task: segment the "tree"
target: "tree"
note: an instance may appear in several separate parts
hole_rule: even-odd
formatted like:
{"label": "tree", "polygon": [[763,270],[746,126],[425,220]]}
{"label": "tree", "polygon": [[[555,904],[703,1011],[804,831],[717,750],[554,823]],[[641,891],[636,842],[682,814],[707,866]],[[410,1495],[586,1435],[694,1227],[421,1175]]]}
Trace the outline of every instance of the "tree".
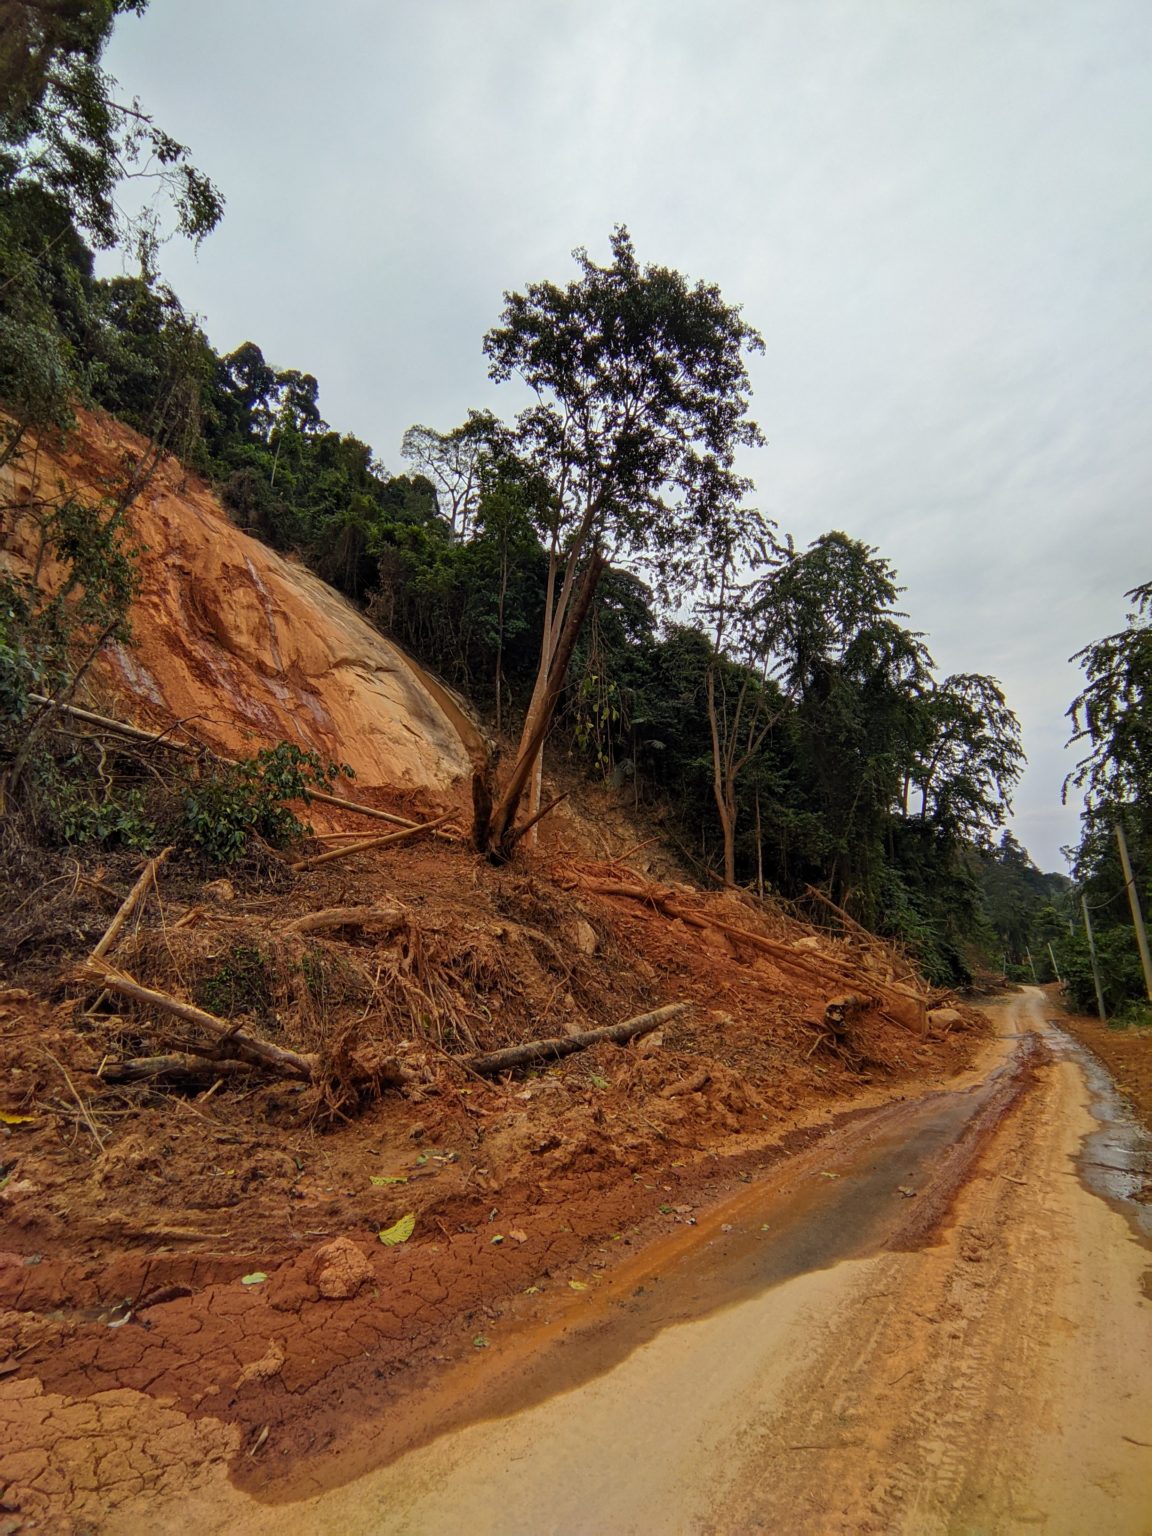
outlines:
{"label": "tree", "polygon": [[770,530],[753,510],[739,507],[723,509],[714,520],[701,568],[702,592],[697,611],[712,624],[712,649],[705,680],[712,758],[712,788],[722,833],[725,884],[736,884],[735,844],[739,805],[737,794],[738,780],[759,751],[782,710],[783,700],[767,675],[771,657],[770,638],[760,620],[758,593],[765,579],[765,567],[779,552]]}
{"label": "tree", "polygon": [[[165,233],[159,212],[165,201],[173,211],[177,231],[199,242],[219,221],[224,203],[216,187],[190,163],[187,149],[157,126],[137,102],[117,102],[116,83],[100,66],[116,18],[126,13],[142,14],[148,0],[0,0],[0,393],[10,418],[0,430],[0,463],[13,458],[30,430],[69,425],[73,400],[87,382],[78,361],[77,325],[91,279],[91,258],[81,234],[98,247],[134,246],[146,281],[153,279],[155,255]],[[134,216],[126,214],[115,194],[126,178],[150,183],[153,193]]]}
{"label": "tree", "polygon": [[[18,504],[0,508],[3,533],[27,537],[33,549],[33,573],[0,580],[0,689],[7,718],[0,721],[0,755],[12,757],[2,774],[9,793],[20,786],[40,751],[49,712],[29,713],[32,690],[61,697],[74,688],[104,644],[125,634],[135,575],[134,553],[126,525],[127,512],[165,450],[187,451],[200,434],[199,416],[208,354],[202,335],[155,279],[154,259],[161,238],[160,205],[169,202],[177,230],[197,241],[215,227],[223,202],[212,183],[190,163],[186,148],[155,125],[137,102],[122,104],[100,61],[117,16],[144,11],[147,0],[0,0],[0,405],[0,465],[21,452],[28,434],[68,428],[75,397],[121,392],[116,405],[154,439],[95,502],[46,492],[38,482]],[[141,278],[100,286],[92,281],[92,257],[83,236],[100,248],[131,244],[141,261]],[[156,195],[133,217],[123,212],[116,191],[129,177],[152,183]]]}
{"label": "tree", "polygon": [[876,903],[876,873],[883,856],[884,838],[919,734],[918,700],[930,682],[931,659],[919,637],[896,623],[898,591],[892,566],[871,547],[835,530],[819,537],[802,553],[789,548],[784,559],[759,583],[755,608],[764,645],[774,658],[774,673],[795,708],[799,773],[807,800],[820,819],[830,856],[822,874],[839,902],[856,890],[865,917]]}
{"label": "tree", "polygon": [[154,201],[133,218],[125,213],[115,194],[125,177],[149,181],[162,190],[174,210],[177,231],[198,242],[217,225],[224,201],[209,179],[190,162],[188,149],[156,125],[137,100],[127,103],[116,100],[117,82],[101,68],[101,59],[117,17],[127,14],[143,15],[148,0],[0,0],[0,184],[8,187],[30,184],[44,188],[65,206],[73,222],[101,248],[132,244],[149,267],[162,234]]}
{"label": "tree", "polygon": [[1117,856],[1115,829],[1124,824],[1136,885],[1146,911],[1152,891],[1152,583],[1144,583],[1126,594],[1135,611],[1129,614],[1124,628],[1082,649],[1073,657],[1086,673],[1085,686],[1067,711],[1074,726],[1070,744],[1085,744],[1089,750],[1064,783],[1065,796],[1072,785],[1085,791],[1081,841],[1075,855],[1074,870],[1094,915],[1106,1000],[1110,1007],[1137,1003],[1143,995],[1133,931],[1128,921],[1124,896],[1126,885]]}
{"label": "tree", "polygon": [[1135,607],[1124,629],[1080,650],[1070,659],[1080,664],[1086,673],[1086,685],[1066,712],[1074,725],[1070,744],[1087,743],[1090,749],[1065,783],[1084,788],[1090,805],[1106,799],[1146,801],[1152,784],[1152,581],[1133,589],[1125,595]]}
{"label": "tree", "polygon": [[920,797],[919,815],[952,837],[986,844],[992,830],[1001,827],[1011,808],[1010,794],[1025,765],[1018,723],[996,679],[977,674],[955,674],[930,687],[922,694],[920,714],[925,736],[906,774],[903,799],[905,815],[910,813],[909,798],[914,786]]}
{"label": "tree", "polygon": [[516,842],[515,819],[530,778],[534,779],[529,815],[538,814],[541,752],[579,631],[609,559],[681,558],[711,525],[715,508],[728,504],[744,487],[733,466],[736,450],[763,440],[746,414],[749,387],[744,354],[762,348],[762,340],[712,284],[691,284],[676,270],[639,266],[628,231],[621,225],[612,235],[612,262],[600,267],[581,249],[575,253],[580,276],[563,288],[546,281],[506,295],[502,322],[484,338],[491,376],[499,383],[517,377],[533,392],[536,402],[518,415],[514,435],[517,452],[552,488],[538,529],[548,557],[544,625],[537,676],[514,765],[493,806],[483,792],[477,802],[476,845],[506,857]]}
{"label": "tree", "polygon": [[471,533],[482,491],[483,460],[497,426],[490,414],[472,411],[464,424],[444,435],[424,425],[414,425],[404,433],[401,455],[433,483],[448,521],[452,538],[467,539]]}

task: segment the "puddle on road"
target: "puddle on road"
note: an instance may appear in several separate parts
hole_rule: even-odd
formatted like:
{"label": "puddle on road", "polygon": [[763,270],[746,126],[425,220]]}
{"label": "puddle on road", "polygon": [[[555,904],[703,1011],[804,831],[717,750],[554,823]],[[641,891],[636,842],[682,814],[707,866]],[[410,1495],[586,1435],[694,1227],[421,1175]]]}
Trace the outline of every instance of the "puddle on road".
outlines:
{"label": "puddle on road", "polygon": [[1144,1195],[1152,1175],[1152,1137],[1132,1116],[1121,1097],[1112,1078],[1101,1062],[1088,1050],[1061,1029],[1058,1019],[1046,1019],[1052,1050],[1075,1061],[1084,1074],[1090,1093],[1090,1111],[1100,1128],[1088,1134],[1075,1160],[1083,1184],[1123,1214],[1137,1236],[1152,1247],[1152,1205]]}

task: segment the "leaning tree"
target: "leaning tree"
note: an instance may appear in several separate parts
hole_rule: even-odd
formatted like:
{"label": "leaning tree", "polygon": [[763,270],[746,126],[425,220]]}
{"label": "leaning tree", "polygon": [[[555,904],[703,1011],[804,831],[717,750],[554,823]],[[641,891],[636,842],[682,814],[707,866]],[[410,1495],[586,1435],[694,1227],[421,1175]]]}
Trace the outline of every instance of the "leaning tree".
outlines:
{"label": "leaning tree", "polygon": [[[763,349],[762,340],[712,284],[690,282],[677,270],[638,263],[628,231],[621,225],[611,237],[612,262],[600,267],[582,249],[575,252],[580,274],[564,288],[546,281],[506,295],[502,323],[487,333],[484,346],[494,381],[520,380],[535,397],[515,421],[516,451],[552,490],[538,511],[537,529],[548,555],[544,621],[537,675],[515,760],[500,785],[478,775],[475,785],[475,841],[480,850],[505,859],[539,815],[542,751],[577,639],[603,573],[612,560],[647,562],[665,579],[684,572],[715,518],[745,487],[734,466],[737,449],[763,441],[758,428],[747,416],[749,388],[745,354]],[[517,827],[518,811],[530,788],[527,822]]]}

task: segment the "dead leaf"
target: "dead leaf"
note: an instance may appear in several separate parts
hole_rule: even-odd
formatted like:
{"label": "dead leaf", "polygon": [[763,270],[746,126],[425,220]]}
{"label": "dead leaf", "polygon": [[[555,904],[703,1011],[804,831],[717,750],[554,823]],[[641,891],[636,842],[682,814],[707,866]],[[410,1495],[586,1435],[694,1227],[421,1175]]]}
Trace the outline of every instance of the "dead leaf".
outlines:
{"label": "dead leaf", "polygon": [[409,1213],[402,1217],[392,1226],[379,1232],[379,1241],[388,1246],[394,1246],[407,1242],[414,1232],[416,1218],[414,1213]]}

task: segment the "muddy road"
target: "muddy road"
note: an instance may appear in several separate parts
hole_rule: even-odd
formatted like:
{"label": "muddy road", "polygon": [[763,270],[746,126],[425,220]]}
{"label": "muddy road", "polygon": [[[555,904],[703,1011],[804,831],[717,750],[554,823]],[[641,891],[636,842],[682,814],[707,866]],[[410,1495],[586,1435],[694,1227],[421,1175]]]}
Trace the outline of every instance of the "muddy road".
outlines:
{"label": "muddy road", "polygon": [[1152,1272],[1146,1207],[1133,1200],[1149,1158],[1143,1133],[1126,1121],[1105,1075],[1046,1019],[1043,995],[1031,990],[995,1010],[1000,1033],[977,1070],[945,1091],[872,1111],[617,1267],[603,1283],[448,1372],[381,1422],[349,1424],[333,1458],[280,1476],[258,1501],[220,1476],[167,1503],[120,1507],[100,1528],[105,1532],[256,1533],[681,1533],[1042,1532],[1134,1536],[1152,1532]]}

